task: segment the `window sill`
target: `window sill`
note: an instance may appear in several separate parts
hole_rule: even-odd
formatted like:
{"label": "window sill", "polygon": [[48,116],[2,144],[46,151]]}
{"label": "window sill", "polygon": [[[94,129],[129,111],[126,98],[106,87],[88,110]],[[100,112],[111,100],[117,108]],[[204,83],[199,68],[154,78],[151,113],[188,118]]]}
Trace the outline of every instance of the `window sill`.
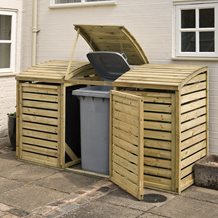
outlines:
{"label": "window sill", "polygon": [[195,4],[204,4],[213,3],[217,3],[217,1],[215,0],[173,0],[173,4],[176,5],[185,5],[190,4],[188,5]]}
{"label": "window sill", "polygon": [[5,73],[0,73],[0,78],[10,77],[14,77],[18,74],[13,72],[12,72],[9,72]]}
{"label": "window sill", "polygon": [[51,9],[67,8],[87,7],[91,7],[102,6],[110,6],[117,5],[117,2],[115,1],[107,1],[103,2],[93,2],[79,3],[75,3],[59,4],[53,5],[55,4],[53,4],[48,7]]}
{"label": "window sill", "polygon": [[181,61],[179,60],[184,61],[211,61],[213,62],[218,61],[218,57],[194,57],[188,56],[190,57],[172,57],[172,60],[174,60]]}

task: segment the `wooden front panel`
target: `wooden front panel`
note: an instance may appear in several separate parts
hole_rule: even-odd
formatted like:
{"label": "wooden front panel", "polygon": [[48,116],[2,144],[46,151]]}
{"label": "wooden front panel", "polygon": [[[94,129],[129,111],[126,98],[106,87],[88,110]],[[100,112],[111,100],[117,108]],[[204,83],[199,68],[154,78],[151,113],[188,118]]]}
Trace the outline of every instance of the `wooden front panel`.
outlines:
{"label": "wooden front panel", "polygon": [[152,92],[143,92],[144,108],[144,183],[145,187],[155,188],[164,190],[175,191],[175,150],[175,106],[174,93]]}
{"label": "wooden front panel", "polygon": [[208,101],[207,76],[207,72],[200,74],[196,76],[187,83],[181,90],[181,116],[180,120],[181,124],[181,136],[180,159],[181,163],[180,166],[181,170],[180,174],[181,186],[181,191],[189,186],[194,183],[193,174],[193,166],[195,162],[203,157],[207,155],[207,140],[208,136],[207,132],[208,118]]}
{"label": "wooden front panel", "polygon": [[56,167],[60,166],[59,165],[60,153],[60,145],[59,147],[60,139],[60,96],[60,86],[54,85],[42,85],[36,84],[20,83],[19,108],[19,153],[19,158],[25,160]]}
{"label": "wooden front panel", "polygon": [[144,155],[143,146],[143,102],[141,98],[137,96],[121,92],[116,91],[112,91],[111,98],[111,134],[110,157],[110,179],[119,186],[137,198],[141,200],[143,197],[144,192],[143,187],[143,153]]}

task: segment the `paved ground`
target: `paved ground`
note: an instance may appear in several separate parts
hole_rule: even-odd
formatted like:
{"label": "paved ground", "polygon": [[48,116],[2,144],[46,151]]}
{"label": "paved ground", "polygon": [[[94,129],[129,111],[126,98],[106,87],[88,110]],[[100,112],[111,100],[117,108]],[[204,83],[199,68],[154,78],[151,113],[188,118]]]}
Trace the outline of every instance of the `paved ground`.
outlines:
{"label": "paved ground", "polygon": [[150,190],[146,190],[146,194],[155,193],[162,194],[168,198],[164,203],[153,203],[139,202],[106,179],[82,175],[71,172],[34,165],[22,162],[15,159],[15,153],[8,150],[0,150],[0,218],[15,218],[19,217],[32,218],[46,218],[64,217],[69,218],[73,217],[84,218],[146,218],[164,218],[162,217],[183,218],[214,218],[218,217],[218,191],[201,188],[193,186],[184,192],[180,196],[176,196],[169,194],[157,192]]}

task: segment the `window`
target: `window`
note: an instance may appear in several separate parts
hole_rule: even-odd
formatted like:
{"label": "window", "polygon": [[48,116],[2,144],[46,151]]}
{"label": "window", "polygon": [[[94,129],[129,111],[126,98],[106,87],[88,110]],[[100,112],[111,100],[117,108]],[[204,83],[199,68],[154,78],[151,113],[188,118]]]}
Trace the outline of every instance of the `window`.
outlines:
{"label": "window", "polygon": [[65,6],[78,6],[87,5],[85,6],[96,4],[96,5],[101,4],[114,4],[115,2],[115,0],[51,0],[50,2],[51,7],[55,7],[58,6],[56,7]]}
{"label": "window", "polygon": [[176,36],[175,42],[176,56],[181,56],[186,57],[184,56],[201,57],[218,57],[218,38],[217,40],[218,32],[218,26],[217,28],[218,20],[218,4],[192,4],[190,5],[176,5],[176,24],[175,28]]}
{"label": "window", "polygon": [[15,23],[16,25],[15,18],[15,12],[10,12],[0,11],[0,72],[13,72],[15,67],[15,38],[16,40],[15,33]]}

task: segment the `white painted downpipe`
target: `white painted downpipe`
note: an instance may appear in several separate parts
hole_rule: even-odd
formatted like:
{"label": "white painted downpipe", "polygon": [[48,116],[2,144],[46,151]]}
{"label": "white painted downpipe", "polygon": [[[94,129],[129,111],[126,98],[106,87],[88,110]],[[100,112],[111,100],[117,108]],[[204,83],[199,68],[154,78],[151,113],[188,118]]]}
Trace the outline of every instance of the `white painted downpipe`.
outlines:
{"label": "white painted downpipe", "polygon": [[37,33],[39,32],[38,27],[38,0],[33,0],[32,5],[33,3],[32,8],[32,65],[36,65],[37,53]]}

